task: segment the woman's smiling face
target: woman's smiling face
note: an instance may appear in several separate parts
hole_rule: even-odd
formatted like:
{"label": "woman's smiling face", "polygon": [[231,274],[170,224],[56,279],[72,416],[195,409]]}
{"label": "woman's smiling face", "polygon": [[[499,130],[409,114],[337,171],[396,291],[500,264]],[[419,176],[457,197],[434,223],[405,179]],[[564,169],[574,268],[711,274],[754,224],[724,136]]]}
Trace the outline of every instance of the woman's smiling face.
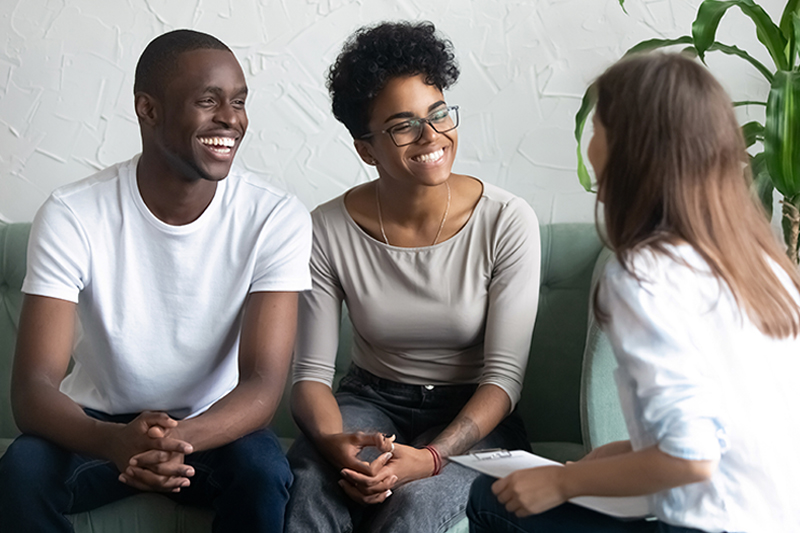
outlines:
{"label": "woman's smiling face", "polygon": [[441,184],[449,178],[456,153],[458,137],[456,128],[441,135],[427,123],[423,124],[422,136],[413,143],[400,147],[396,146],[390,135],[381,132],[410,119],[426,118],[432,113],[447,106],[442,93],[436,86],[426,84],[422,75],[392,78],[372,102],[369,130],[374,134],[369,140],[355,140],[357,151],[369,163],[374,160],[380,176],[412,184],[433,186]]}

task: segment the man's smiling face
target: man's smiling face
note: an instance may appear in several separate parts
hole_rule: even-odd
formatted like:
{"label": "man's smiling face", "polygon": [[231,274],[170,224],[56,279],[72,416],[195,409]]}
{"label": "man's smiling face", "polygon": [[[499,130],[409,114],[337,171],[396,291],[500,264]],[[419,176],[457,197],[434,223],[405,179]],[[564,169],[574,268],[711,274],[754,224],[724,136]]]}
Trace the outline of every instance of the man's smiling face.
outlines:
{"label": "man's smiling face", "polygon": [[179,57],[177,67],[164,91],[161,99],[163,112],[161,122],[157,128],[156,143],[167,162],[176,172],[191,181],[199,179],[218,181],[228,176],[232,162],[247,128],[248,122],[245,107],[247,88],[243,72],[234,55],[230,51],[210,49],[200,49],[182,53]]}

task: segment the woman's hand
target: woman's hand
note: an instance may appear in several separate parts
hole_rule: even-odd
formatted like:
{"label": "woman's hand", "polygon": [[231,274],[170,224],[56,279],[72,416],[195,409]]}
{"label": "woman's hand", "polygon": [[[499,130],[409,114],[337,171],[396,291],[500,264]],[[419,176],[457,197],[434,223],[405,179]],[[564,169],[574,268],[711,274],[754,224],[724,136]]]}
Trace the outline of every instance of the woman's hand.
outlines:
{"label": "woman's hand", "polygon": [[380,457],[371,463],[361,460],[358,456],[364,448],[374,447],[384,455],[392,450],[393,446],[394,436],[386,436],[380,433],[371,433],[357,432],[355,433],[340,433],[319,437],[316,444],[318,449],[332,465],[339,469],[350,469],[368,476],[374,476],[388,459],[379,462]]}
{"label": "woman's hand", "polygon": [[[410,446],[395,444],[394,453],[388,454],[388,459],[374,475],[365,475],[356,471],[348,469],[341,470],[343,478],[339,484],[351,498],[362,503],[380,503],[391,495],[391,489],[398,487],[406,483],[431,476],[434,471],[434,463],[432,455],[427,449],[418,449]],[[372,463],[377,467],[382,456]]]}
{"label": "woman's hand", "polygon": [[492,486],[492,491],[497,497],[499,502],[505,505],[506,510],[520,517],[541,513],[564,503],[568,498],[563,487],[563,474],[565,470],[563,466],[545,466],[516,471],[497,481]]}

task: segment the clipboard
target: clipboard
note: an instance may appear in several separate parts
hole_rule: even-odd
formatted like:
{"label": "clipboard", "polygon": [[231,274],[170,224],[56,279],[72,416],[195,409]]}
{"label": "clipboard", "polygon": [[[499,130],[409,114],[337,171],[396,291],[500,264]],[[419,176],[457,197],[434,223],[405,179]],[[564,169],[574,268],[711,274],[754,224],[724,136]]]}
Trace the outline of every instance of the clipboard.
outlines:
{"label": "clipboard", "polygon": [[[502,478],[517,470],[545,466],[564,466],[560,463],[522,450],[498,450],[484,450],[458,456],[450,456],[448,460],[496,478]],[[613,497],[583,496],[568,500],[572,503],[623,520],[629,520],[642,519],[651,516],[646,496],[624,497]]]}

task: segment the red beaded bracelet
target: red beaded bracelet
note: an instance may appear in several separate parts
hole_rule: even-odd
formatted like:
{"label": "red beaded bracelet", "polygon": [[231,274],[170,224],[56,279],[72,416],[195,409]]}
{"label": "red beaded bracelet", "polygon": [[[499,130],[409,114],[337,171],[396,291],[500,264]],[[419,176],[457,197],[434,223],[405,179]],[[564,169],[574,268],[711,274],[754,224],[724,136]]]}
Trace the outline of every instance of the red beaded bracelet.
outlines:
{"label": "red beaded bracelet", "polygon": [[442,468],[442,460],[441,456],[436,448],[431,445],[426,445],[428,446],[423,447],[428,450],[431,454],[433,458],[434,464],[434,470],[432,476],[440,475]]}

